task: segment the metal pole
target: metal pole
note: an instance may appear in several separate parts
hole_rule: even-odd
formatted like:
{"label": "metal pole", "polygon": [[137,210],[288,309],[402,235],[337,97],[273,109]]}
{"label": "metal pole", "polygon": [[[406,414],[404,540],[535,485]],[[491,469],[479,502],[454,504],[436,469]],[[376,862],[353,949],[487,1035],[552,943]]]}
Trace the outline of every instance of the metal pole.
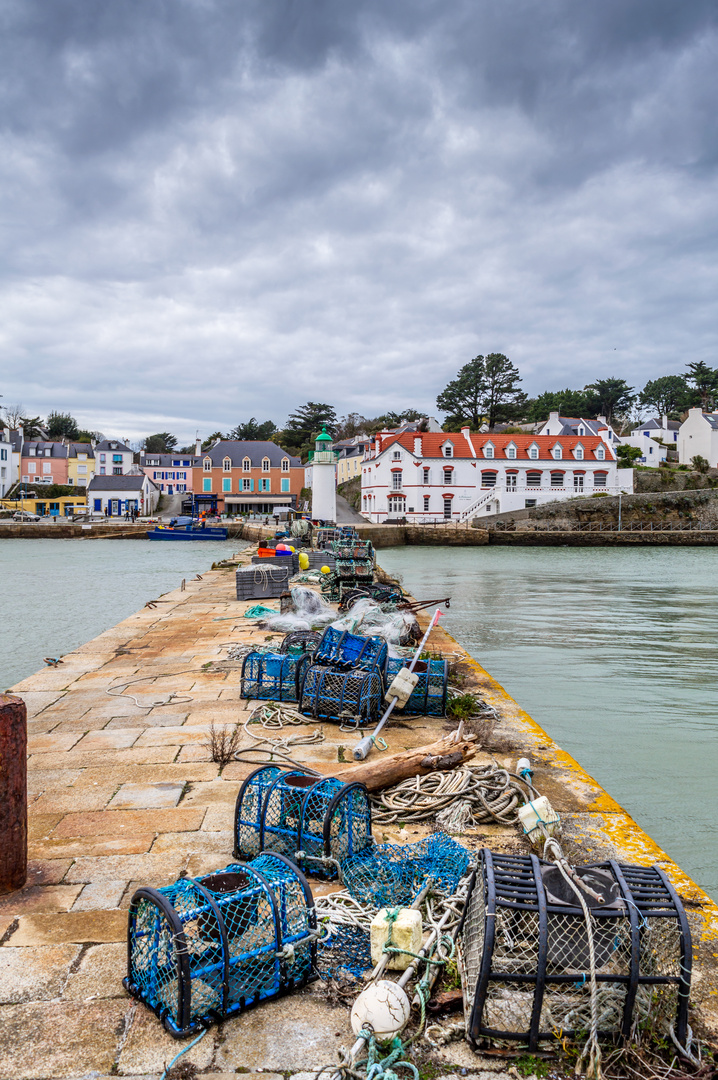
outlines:
{"label": "metal pole", "polygon": [[27,873],[27,721],[25,703],[18,697],[0,694],[0,894],[12,892],[22,887],[26,883]]}

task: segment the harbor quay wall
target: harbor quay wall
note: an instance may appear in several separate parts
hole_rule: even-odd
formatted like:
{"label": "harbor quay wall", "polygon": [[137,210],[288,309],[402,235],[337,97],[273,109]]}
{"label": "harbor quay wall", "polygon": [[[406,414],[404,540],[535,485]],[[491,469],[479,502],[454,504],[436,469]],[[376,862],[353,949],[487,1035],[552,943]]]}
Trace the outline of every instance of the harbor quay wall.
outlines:
{"label": "harbor quay wall", "polygon": [[[25,702],[28,718],[29,865],[27,886],[0,898],[0,1080],[78,1080],[91,1074],[157,1080],[180,1048],[152,1013],[129,997],[120,983],[126,971],[127,908],[138,886],[166,887],[184,873],[197,878],[232,862],[234,807],[239,787],[255,766],[236,761],[223,766],[213,760],[208,745],[211,726],[239,728],[241,750],[254,742],[248,722],[256,703],[240,697],[242,662],[226,659],[231,644],[279,644],[283,635],[269,633],[245,613],[256,601],[236,601],[234,566],[229,561],[163,596],[62,658],[62,662],[23,679],[10,690]],[[480,727],[475,765],[499,764],[514,771],[518,756],[531,758],[536,786],[560,813],[567,852],[586,863],[609,858],[663,868],[684,899],[695,948],[690,1020],[697,1037],[718,1039],[718,907],[576,761],[564,751],[441,626],[433,629],[429,647],[457,661],[467,691],[475,692],[496,709],[498,720]],[[289,1077],[337,1061],[337,1050],[354,1042],[346,1009],[331,1008],[320,983],[264,1004],[211,1029],[182,1059],[200,1072],[234,1076],[262,1071]],[[333,723],[318,725],[322,740],[292,748],[292,756],[324,775],[339,775],[354,738]],[[433,1052],[432,1075],[491,1072],[499,1080],[510,1077],[497,1063],[458,1040]],[[393,719],[384,732],[390,753],[425,746],[447,733],[444,718]],[[526,854],[527,843],[516,826],[497,823],[468,828],[460,840],[469,848]],[[402,843],[423,839],[434,824],[395,824],[375,829],[377,842]],[[337,884],[313,881],[318,896],[333,891]],[[248,563],[252,549],[234,556],[237,565]]]}

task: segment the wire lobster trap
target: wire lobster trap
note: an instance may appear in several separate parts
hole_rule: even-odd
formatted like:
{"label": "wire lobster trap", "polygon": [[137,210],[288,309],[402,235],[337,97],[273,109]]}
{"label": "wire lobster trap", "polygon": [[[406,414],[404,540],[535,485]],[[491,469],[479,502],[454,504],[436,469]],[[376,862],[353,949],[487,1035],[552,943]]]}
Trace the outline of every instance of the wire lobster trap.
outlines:
{"label": "wire lobster trap", "polygon": [[301,866],[304,871],[318,877],[333,879],[338,876],[340,863],[363,851],[372,844],[371,825],[371,810],[365,786],[359,783],[345,784],[333,777],[319,779],[299,771],[287,771],[272,765],[258,768],[242,783],[235,806],[235,858],[252,859],[262,850],[276,851]]}
{"label": "wire lobster trap", "polygon": [[341,596],[339,606],[340,611],[347,611],[360,599],[371,598],[381,605],[384,610],[388,607],[394,608],[402,602],[403,598],[402,589],[398,586],[383,585],[375,582],[352,585],[347,585],[344,581],[341,585]]}
{"label": "wire lobster trap", "polygon": [[304,667],[298,694],[299,709],[303,714],[319,720],[337,721],[347,726],[359,727],[376,722],[380,713],[383,697],[383,685],[381,673],[375,668],[369,671],[358,669],[338,671],[312,662]]}
{"label": "wire lobster trap", "polygon": [[345,886],[355,899],[373,909],[389,906],[409,906],[430,880],[434,889],[449,895],[454,893],[461,878],[466,874],[469,863],[469,851],[445,833],[438,832],[418,842],[405,845],[382,844],[363,851],[342,863],[342,875]]}
{"label": "wire lobster trap", "polygon": [[342,530],[336,528],[322,527],[317,529],[314,535],[314,541],[317,549],[329,548],[333,542],[340,540],[342,534]]}
{"label": "wire lobster trap", "polygon": [[298,655],[289,653],[269,653],[256,651],[248,653],[244,659],[241,671],[240,696],[247,699],[270,700],[280,702],[297,702],[297,668],[303,654]]}
{"label": "wire lobster trap", "polygon": [[[434,660],[424,661],[420,660],[415,663],[413,671],[418,677],[418,681],[406,704],[397,709],[397,714],[420,716],[445,716],[448,684],[448,660]],[[406,662],[401,659],[390,658],[387,662],[385,681],[388,687]]]}
{"label": "wire lobster trap", "polygon": [[388,646],[384,639],[377,636],[367,637],[339,630],[329,626],[325,630],[313,657],[317,664],[329,665],[337,669],[360,669],[367,670],[378,669],[382,674],[385,670],[388,657]]}
{"label": "wire lobster trap", "polygon": [[363,580],[371,581],[373,578],[374,569],[372,560],[365,558],[341,557],[337,555],[334,570],[335,575],[340,579],[350,579],[356,582]]}
{"label": "wire lobster trap", "polygon": [[203,1027],[235,1015],[256,1004],[306,984],[316,976],[316,922],[312,894],[302,872],[282,855],[264,852],[250,865],[233,864],[199,879],[181,878],[172,885],[159,889],[144,887],[134,892],[128,915],[128,975],[122,982],[130,994],[155,1012],[169,1033],[177,1038],[194,1034]]}
{"label": "wire lobster trap", "polygon": [[320,641],[322,636],[321,632],[310,630],[298,630],[286,634],[279,648],[279,653],[300,656],[306,652],[316,649]]}
{"label": "wire lobster trap", "polygon": [[[459,952],[467,1030],[470,1041],[519,1040],[535,1052],[540,1042],[560,1034],[571,1038],[590,1028],[591,1010],[589,940],[583,911],[557,867],[534,856],[499,855],[484,849],[472,880],[459,937]],[[635,1028],[667,1031],[672,1025],[679,1042],[685,1045],[692,956],[690,932],[683,907],[667,876],[657,867],[647,868],[620,864],[612,860],[575,871],[605,902],[584,895],[592,920],[600,1038],[627,1038]]]}
{"label": "wire lobster trap", "polygon": [[333,552],[338,558],[345,559],[367,559],[373,562],[374,556],[374,550],[371,541],[363,541],[356,538],[343,538],[332,543],[331,547]]}

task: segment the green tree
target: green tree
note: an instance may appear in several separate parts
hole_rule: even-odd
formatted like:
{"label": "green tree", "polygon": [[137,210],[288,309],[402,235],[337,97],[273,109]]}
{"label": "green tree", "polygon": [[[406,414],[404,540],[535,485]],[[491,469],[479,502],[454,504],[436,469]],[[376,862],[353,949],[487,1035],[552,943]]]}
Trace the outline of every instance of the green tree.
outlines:
{"label": "green tree", "polygon": [[696,455],[692,457],[691,462],[695,470],[702,474],[707,473],[710,468],[710,464],[708,460],[701,455]]}
{"label": "green tree", "polygon": [[702,361],[687,363],[686,381],[694,387],[698,400],[695,404],[700,404],[703,411],[709,411],[714,408],[718,399],[718,371],[710,367]]}
{"label": "green tree", "polygon": [[437,398],[437,407],[447,415],[444,428],[450,430],[466,423],[477,430],[484,421],[487,386],[485,359],[483,355],[479,355],[461,367],[455,379],[451,380]]}
{"label": "green tree", "polygon": [[485,372],[487,385],[486,410],[489,428],[493,428],[497,422],[516,418],[516,414],[527,401],[527,396],[518,384],[522,381],[518,369],[503,353],[489,353],[485,359]]}
{"label": "green tree", "polygon": [[695,392],[691,390],[685,377],[681,375],[667,375],[647,382],[640,394],[638,401],[642,405],[655,409],[659,415],[667,415],[675,417],[691,405]]}
{"label": "green tree", "polygon": [[603,415],[609,423],[614,415],[620,415],[629,411],[635,399],[633,388],[628,386],[625,379],[611,378],[597,380],[591,384],[586,385],[584,389],[587,393],[587,403],[590,415],[594,416]]}
{"label": "green tree", "polygon": [[251,417],[248,422],[238,424],[229,434],[229,438],[244,441],[267,441],[271,439],[277,429],[275,424],[270,419],[260,424],[255,417]]}
{"label": "green tree", "polygon": [[581,417],[590,418],[586,391],[567,389],[554,392],[547,391],[526,403],[525,413],[527,421],[537,423],[548,420],[549,414],[553,411],[557,411],[561,416],[577,418]]}
{"label": "green tree", "polygon": [[314,441],[324,425],[332,436],[338,424],[335,408],[327,403],[318,403],[309,401],[290,415],[283,431],[277,434],[276,440],[282,448],[300,457],[305,457],[313,446]]}
{"label": "green tree", "polygon": [[225,434],[220,431],[216,431],[207,437],[201,444],[201,448],[203,451],[208,449],[218,440],[223,440],[226,438]]}
{"label": "green tree", "polygon": [[637,459],[643,456],[640,448],[626,444],[622,444],[617,447],[616,452],[619,466],[623,468],[631,468]]}
{"label": "green tree", "polygon": [[38,439],[43,437],[43,425],[41,417],[37,416],[35,417],[23,417],[21,421],[23,428],[23,436],[25,440],[31,440]]}
{"label": "green tree", "polygon": [[143,442],[143,449],[145,453],[171,453],[176,450],[178,441],[176,437],[168,432],[163,432],[148,436]]}
{"label": "green tree", "polygon": [[48,439],[51,441],[66,438],[71,441],[77,440],[79,434],[79,430],[76,420],[68,413],[64,413],[53,411],[49,413],[45,424],[48,434]]}

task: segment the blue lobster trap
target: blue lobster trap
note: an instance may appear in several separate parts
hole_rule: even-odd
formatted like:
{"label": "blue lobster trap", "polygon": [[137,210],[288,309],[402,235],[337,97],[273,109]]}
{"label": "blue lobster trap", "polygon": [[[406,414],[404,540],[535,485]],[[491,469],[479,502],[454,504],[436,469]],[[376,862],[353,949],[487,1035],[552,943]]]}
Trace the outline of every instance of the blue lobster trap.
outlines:
{"label": "blue lobster trap", "polygon": [[347,631],[338,630],[330,626],[326,628],[314,654],[314,663],[328,665],[338,669],[356,668],[365,670],[378,669],[383,674],[385,670],[388,657],[388,649],[386,641],[379,636],[369,637],[352,634]]}
{"label": "blue lobster trap", "polygon": [[[418,681],[406,704],[397,710],[397,715],[430,716],[444,717],[446,713],[446,707],[448,680],[448,661],[436,660],[423,661],[416,661],[413,671],[418,677]],[[404,665],[404,660],[390,658],[387,663],[385,684],[389,686]]]}
{"label": "blue lobster trap", "polygon": [[155,1012],[171,1035],[177,1038],[191,1035],[214,1022],[236,1015],[255,1004],[304,985],[316,976],[316,921],[312,894],[302,872],[281,854],[263,852],[251,865],[234,864],[198,879],[186,877],[163,889],[142,887],[133,894],[128,915],[128,975],[122,982],[130,994]]}
{"label": "blue lobster trap", "polygon": [[332,879],[338,876],[339,865],[371,846],[371,810],[365,786],[359,783],[345,784],[334,778],[318,778],[299,771],[287,771],[274,764],[256,769],[241,785],[235,808],[235,858],[252,859],[262,850],[274,851],[295,862],[314,876]]}
{"label": "blue lobster trap", "polygon": [[467,850],[443,832],[437,832],[423,840],[407,845],[378,845],[359,853],[342,864],[342,875],[345,886],[358,901],[374,909],[390,906],[410,906],[422,889],[431,881],[432,887],[449,896],[455,892],[460,880],[467,872],[470,856]]}
{"label": "blue lobster trap", "polygon": [[377,668],[370,671],[359,669],[337,671],[331,668],[312,663],[304,668],[298,695],[299,709],[303,714],[321,721],[325,720],[336,721],[348,726],[360,727],[378,721],[383,699],[383,684],[381,674]]}
{"label": "blue lobster trap", "polygon": [[302,654],[284,653],[249,652],[243,662],[241,672],[240,697],[250,699],[271,700],[279,702],[297,702],[297,667]]}

